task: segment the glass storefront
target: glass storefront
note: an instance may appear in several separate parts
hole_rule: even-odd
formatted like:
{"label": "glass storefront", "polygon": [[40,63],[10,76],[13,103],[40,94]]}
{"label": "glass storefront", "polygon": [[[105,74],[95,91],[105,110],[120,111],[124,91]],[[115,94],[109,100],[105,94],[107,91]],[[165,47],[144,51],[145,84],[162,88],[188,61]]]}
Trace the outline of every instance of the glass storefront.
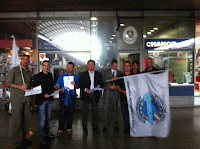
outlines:
{"label": "glass storefront", "polygon": [[[77,11],[75,12],[40,12],[37,14],[30,13],[33,20],[39,15],[39,19],[35,21],[29,20],[29,17],[25,18],[19,18],[24,21],[15,21],[19,19],[15,14],[11,21],[4,21],[0,22],[1,26],[0,41],[5,44],[0,44],[1,52],[1,66],[7,66],[9,59],[12,55],[11,45],[13,44],[8,42],[13,40],[9,38],[13,33],[17,41],[17,43],[20,49],[19,54],[29,54],[31,57],[31,67],[34,74],[38,72],[42,69],[41,66],[43,60],[49,60],[51,64],[51,71],[56,79],[61,69],[65,71],[67,62],[72,61],[75,63],[76,67],[75,72],[79,74],[86,69],[86,63],[90,58],[96,61],[96,69],[102,72],[106,69],[110,67],[112,59],[117,59],[119,63],[118,69],[123,70],[123,62],[128,59],[131,63],[135,60],[139,61],[140,69],[141,73],[145,69],[146,65],[146,58],[152,58],[153,60],[154,66],[160,70],[169,70],[169,85],[175,87],[190,87],[194,97],[194,81],[195,83],[195,93],[199,91],[196,84],[197,84],[199,73],[198,69],[200,64],[199,59],[200,55],[197,41],[194,45],[195,33],[195,21],[187,18],[190,13],[188,13],[184,18],[179,17],[178,20],[176,15],[181,15],[181,13],[169,13],[164,17],[165,13],[150,13],[146,12],[134,11],[127,12],[123,11],[118,11],[117,13],[114,11]],[[197,33],[198,27],[198,23],[196,23],[196,37],[198,37]],[[183,96],[182,94],[176,95],[172,96]],[[30,46],[25,44],[31,42]],[[7,17],[11,17],[10,13]]]}

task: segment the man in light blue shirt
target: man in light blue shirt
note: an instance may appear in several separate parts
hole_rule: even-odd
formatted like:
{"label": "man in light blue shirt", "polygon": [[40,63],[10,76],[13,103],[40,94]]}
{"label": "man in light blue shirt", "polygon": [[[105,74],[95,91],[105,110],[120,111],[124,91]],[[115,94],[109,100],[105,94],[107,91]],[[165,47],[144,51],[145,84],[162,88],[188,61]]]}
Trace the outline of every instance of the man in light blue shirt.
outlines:
{"label": "man in light blue shirt", "polygon": [[[79,78],[77,74],[73,73],[74,68],[74,64],[73,62],[69,62],[67,65],[67,72],[64,73],[60,75],[56,83],[56,90],[61,89],[59,88],[64,89],[60,91],[63,93],[65,93],[65,97],[59,97],[64,99],[60,99],[60,108],[59,121],[58,136],[62,135],[64,130],[64,125],[66,117],[67,114],[67,130],[68,134],[72,135],[72,130],[73,118],[73,114],[75,109],[76,99],[76,88],[78,88],[79,80]],[[64,88],[64,77],[66,76],[72,76],[74,77],[74,81],[71,82],[72,85],[74,85],[74,89],[70,90],[66,88]]]}

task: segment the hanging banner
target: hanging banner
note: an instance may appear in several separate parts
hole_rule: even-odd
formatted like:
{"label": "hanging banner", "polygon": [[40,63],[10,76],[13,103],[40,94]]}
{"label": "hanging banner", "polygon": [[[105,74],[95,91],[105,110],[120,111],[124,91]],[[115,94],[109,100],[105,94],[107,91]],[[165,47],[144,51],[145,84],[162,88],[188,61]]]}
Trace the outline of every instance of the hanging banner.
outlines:
{"label": "hanging banner", "polygon": [[166,71],[158,74],[154,74],[146,73],[128,76],[125,76],[124,79],[126,88],[128,105],[129,109],[130,127],[130,135],[133,137],[149,137],[151,136],[156,137],[160,137],[164,138],[168,137],[170,129],[171,120],[170,119],[170,109],[169,98],[168,75],[168,71]]}

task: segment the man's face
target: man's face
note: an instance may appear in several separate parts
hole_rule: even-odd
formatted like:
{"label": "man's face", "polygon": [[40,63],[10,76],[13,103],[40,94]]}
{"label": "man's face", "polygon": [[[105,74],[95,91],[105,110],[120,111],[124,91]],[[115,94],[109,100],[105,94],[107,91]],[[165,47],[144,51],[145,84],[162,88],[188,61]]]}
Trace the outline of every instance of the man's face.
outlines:
{"label": "man's face", "polygon": [[130,72],[131,68],[131,65],[128,63],[124,63],[124,72]]}
{"label": "man's face", "polygon": [[136,70],[134,71],[138,70],[139,67],[137,63],[135,63],[132,65],[133,69],[134,70]]}
{"label": "man's face", "polygon": [[149,68],[153,66],[153,62],[152,59],[147,59],[146,62],[146,66]]}
{"label": "man's face", "polygon": [[111,65],[111,66],[113,70],[117,70],[117,66],[118,64],[117,63],[113,63],[113,65]]}
{"label": "man's face", "polygon": [[73,64],[68,64],[67,67],[67,71],[68,73],[72,73],[74,69]]}
{"label": "man's face", "polygon": [[21,59],[21,64],[22,66],[27,67],[28,66],[30,61],[28,56],[22,56]]}
{"label": "man's face", "polygon": [[44,62],[42,67],[44,72],[48,73],[49,72],[50,66],[49,62]]}
{"label": "man's face", "polygon": [[89,61],[87,65],[87,67],[89,71],[93,71],[95,67],[95,64],[91,61]]}

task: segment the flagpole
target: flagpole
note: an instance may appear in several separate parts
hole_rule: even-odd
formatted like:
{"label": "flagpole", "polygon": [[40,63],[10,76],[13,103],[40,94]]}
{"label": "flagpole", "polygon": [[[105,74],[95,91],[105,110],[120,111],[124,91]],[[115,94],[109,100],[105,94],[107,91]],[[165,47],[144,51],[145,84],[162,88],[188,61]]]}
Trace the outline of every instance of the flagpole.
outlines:
{"label": "flagpole", "polygon": [[[170,70],[171,70],[173,69],[169,69],[165,70],[162,70],[149,72],[144,72],[146,73],[150,73],[148,74],[155,73],[162,72]],[[114,80],[112,79],[108,80],[104,81],[106,82],[110,82]],[[118,77],[118,79],[123,79],[125,77]],[[139,75],[140,74],[135,74],[135,75]],[[143,73],[139,73],[141,74]],[[131,75],[130,74],[130,76],[131,76]]]}
{"label": "flagpole", "polygon": [[23,83],[25,86],[25,83],[22,70],[21,64],[18,66],[20,66],[20,70],[22,78]]}

